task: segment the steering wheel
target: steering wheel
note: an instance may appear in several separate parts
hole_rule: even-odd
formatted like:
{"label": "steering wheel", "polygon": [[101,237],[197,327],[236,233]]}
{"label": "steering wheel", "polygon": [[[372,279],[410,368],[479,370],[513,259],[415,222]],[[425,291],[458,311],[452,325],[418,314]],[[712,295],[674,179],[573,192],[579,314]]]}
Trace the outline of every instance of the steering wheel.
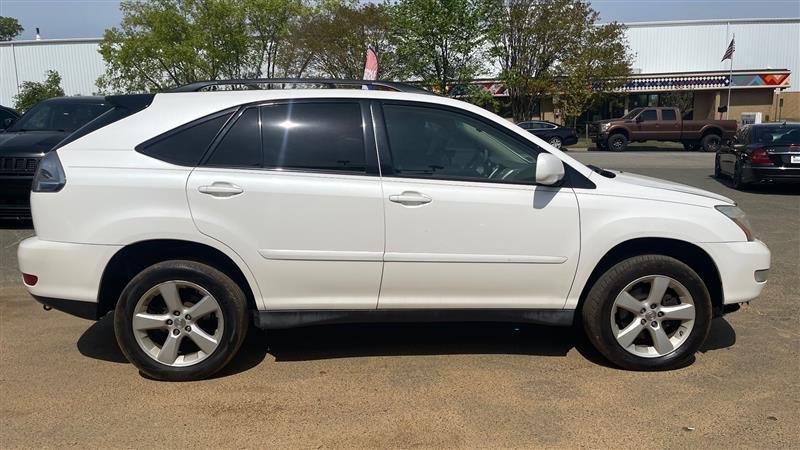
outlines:
{"label": "steering wheel", "polygon": [[498,165],[492,162],[489,156],[489,152],[485,148],[476,152],[473,157],[465,166],[466,169],[482,177],[488,177]]}

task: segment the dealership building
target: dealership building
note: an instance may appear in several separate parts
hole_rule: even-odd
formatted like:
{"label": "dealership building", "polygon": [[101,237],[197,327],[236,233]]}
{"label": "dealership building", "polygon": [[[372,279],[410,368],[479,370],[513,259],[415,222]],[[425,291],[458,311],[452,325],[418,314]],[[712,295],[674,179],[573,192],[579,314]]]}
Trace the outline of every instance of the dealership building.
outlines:
{"label": "dealership building", "polygon": [[[621,115],[638,106],[680,106],[693,110],[694,119],[720,118],[719,108],[728,104],[729,86],[731,94],[729,118],[744,121],[800,120],[800,83],[795,79],[800,71],[800,18],[783,18],[627,23],[627,37],[633,56],[632,75],[613,98],[588,113],[586,119],[590,120]],[[57,70],[62,78],[62,85],[67,95],[90,95],[98,91],[96,81],[106,68],[98,52],[100,39],[55,39],[45,40],[0,42],[0,104],[10,106],[23,81],[43,81],[46,70]],[[535,108],[534,115],[545,120],[561,121],[557,95],[542,100]],[[490,80],[476,81],[496,96],[505,97],[505,90],[501,83]],[[720,61],[734,34],[736,45],[731,73],[729,61]]]}

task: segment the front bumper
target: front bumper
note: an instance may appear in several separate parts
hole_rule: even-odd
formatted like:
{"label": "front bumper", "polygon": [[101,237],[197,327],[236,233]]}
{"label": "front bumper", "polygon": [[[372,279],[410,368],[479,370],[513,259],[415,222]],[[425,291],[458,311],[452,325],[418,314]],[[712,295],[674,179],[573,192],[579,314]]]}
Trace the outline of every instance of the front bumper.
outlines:
{"label": "front bumper", "polygon": [[31,215],[30,206],[30,196],[32,181],[33,177],[23,176],[10,176],[2,175],[0,178],[0,219],[30,219]]}
{"label": "front bumper", "polygon": [[42,240],[34,236],[21,242],[18,249],[18,259],[20,271],[26,274],[35,275],[38,279],[35,285],[25,285],[30,294],[40,302],[48,306],[85,318],[97,318],[98,293],[101,279],[106,266],[113,256],[123,246],[67,243]]}
{"label": "front bumper", "polygon": [[710,255],[716,265],[722,282],[723,298],[723,304],[727,305],[745,302],[752,300],[759,296],[766,283],[766,276],[771,264],[771,253],[763,242],[757,240],[749,242],[715,243],[709,243],[697,244]]}

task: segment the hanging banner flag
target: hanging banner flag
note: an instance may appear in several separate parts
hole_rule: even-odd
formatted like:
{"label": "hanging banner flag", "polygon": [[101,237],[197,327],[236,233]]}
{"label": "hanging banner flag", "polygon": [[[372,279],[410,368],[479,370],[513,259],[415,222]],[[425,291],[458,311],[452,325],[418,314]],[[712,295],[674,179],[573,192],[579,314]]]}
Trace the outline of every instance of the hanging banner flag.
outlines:
{"label": "hanging banner flag", "polygon": [[368,47],[367,52],[363,78],[365,80],[376,80],[377,76],[378,68],[378,62],[377,55],[371,47]]}

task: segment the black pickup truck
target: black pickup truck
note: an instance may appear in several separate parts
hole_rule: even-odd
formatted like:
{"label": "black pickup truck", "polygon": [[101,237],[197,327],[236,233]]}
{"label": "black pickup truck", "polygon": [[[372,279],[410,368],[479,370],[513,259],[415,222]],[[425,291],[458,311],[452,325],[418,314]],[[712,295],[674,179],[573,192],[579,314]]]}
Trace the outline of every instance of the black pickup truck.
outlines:
{"label": "black pickup truck", "polygon": [[76,130],[111,108],[104,97],[60,97],[39,102],[8,126],[4,131],[0,131],[0,219],[30,219],[30,206],[29,199],[32,180],[40,159],[57,144]]}

